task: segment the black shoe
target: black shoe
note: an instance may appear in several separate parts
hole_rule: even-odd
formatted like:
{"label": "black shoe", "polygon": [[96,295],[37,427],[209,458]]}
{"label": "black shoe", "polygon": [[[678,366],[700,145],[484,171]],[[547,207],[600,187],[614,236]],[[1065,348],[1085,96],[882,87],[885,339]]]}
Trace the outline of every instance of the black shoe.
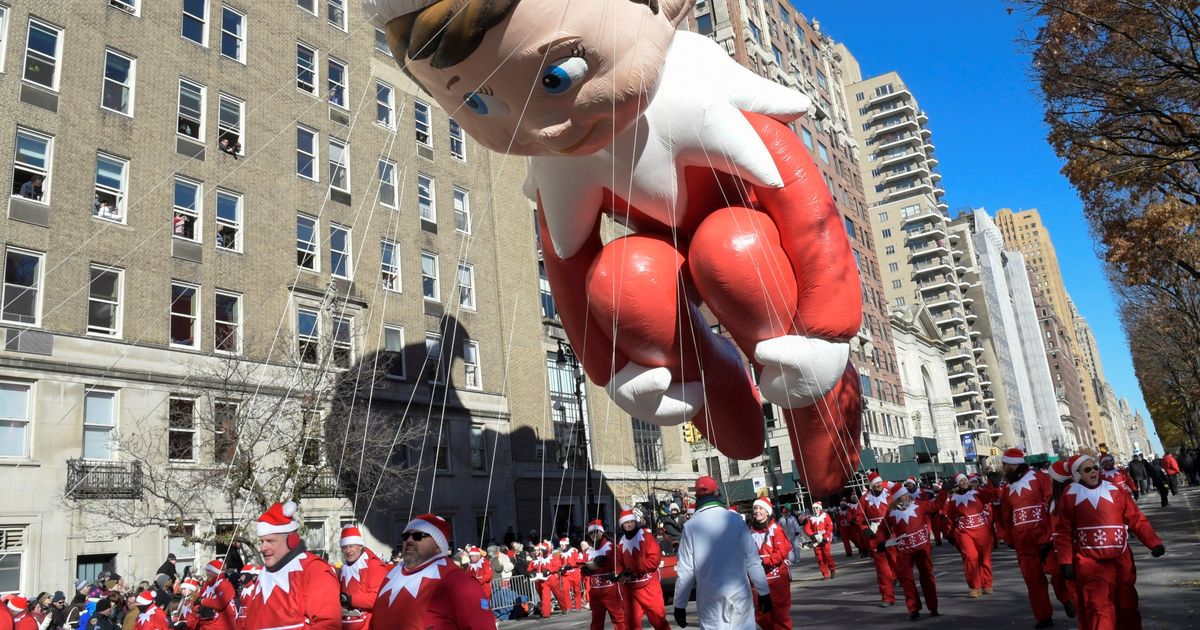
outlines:
{"label": "black shoe", "polygon": [[1063,605],[1065,613],[1068,618],[1076,618],[1076,608],[1074,604],[1070,602],[1064,602]]}
{"label": "black shoe", "polygon": [[894,606],[896,602],[892,601],[893,602],[882,601],[879,606],[882,608],[889,608]]}
{"label": "black shoe", "polygon": [[836,570],[831,570],[830,577],[832,579],[836,577]]}
{"label": "black shoe", "polygon": [[931,617],[935,617],[940,616],[940,614],[937,609],[932,609],[929,613],[930,618]]}
{"label": "black shoe", "polygon": [[1037,622],[1036,626],[1034,627],[1038,629],[1052,627],[1054,624],[1052,619],[1046,619]]}
{"label": "black shoe", "polygon": [[913,612],[908,615],[908,621],[911,622],[918,620],[920,616],[920,612]]}

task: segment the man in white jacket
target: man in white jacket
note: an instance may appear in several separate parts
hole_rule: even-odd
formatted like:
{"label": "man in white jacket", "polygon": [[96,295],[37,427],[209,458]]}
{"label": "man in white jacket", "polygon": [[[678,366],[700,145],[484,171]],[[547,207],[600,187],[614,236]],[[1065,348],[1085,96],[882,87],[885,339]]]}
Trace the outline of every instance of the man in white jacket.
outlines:
{"label": "man in white jacket", "polygon": [[695,585],[700,627],[706,629],[755,630],[755,616],[750,587],[758,594],[760,611],[769,613],[771,606],[770,591],[758,551],[742,518],[724,508],[715,480],[704,475],[695,482],[696,513],[685,525],[678,550],[674,617],[680,627],[687,627],[686,609],[692,589]]}

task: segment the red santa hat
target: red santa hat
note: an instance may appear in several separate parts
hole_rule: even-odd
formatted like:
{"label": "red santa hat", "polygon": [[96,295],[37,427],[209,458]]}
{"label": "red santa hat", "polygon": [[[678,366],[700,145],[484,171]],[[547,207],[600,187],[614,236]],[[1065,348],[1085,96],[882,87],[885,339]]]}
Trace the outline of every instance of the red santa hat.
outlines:
{"label": "red santa hat", "polygon": [[911,482],[911,483],[915,485],[919,485],[918,481],[915,477],[911,476],[910,476],[908,477],[907,477],[904,483],[906,484]]}
{"label": "red santa hat", "polygon": [[569,546],[570,544],[570,540],[569,538],[565,536],[559,539],[560,546]]}
{"label": "red santa hat", "polygon": [[728,510],[736,514],[740,514],[740,512],[736,506],[731,505],[727,507]]}
{"label": "red santa hat", "polygon": [[622,509],[619,515],[618,525],[621,526],[630,521],[637,522],[637,517],[631,508],[626,508]]}
{"label": "red santa hat", "polygon": [[443,553],[449,553],[449,541],[451,537],[451,526],[446,520],[432,513],[417,515],[406,525],[404,531],[422,532],[431,536],[435,541]]}
{"label": "red santa hat", "polygon": [[891,499],[893,502],[903,497],[908,496],[911,494],[908,489],[903,486],[893,492],[891,496]]}
{"label": "red santa hat", "polygon": [[823,505],[821,501],[816,501],[812,504],[812,508],[816,508],[823,509]]}
{"label": "red santa hat", "polygon": [[603,523],[601,519],[594,519],[588,524],[587,531],[589,534],[597,531],[603,533],[605,532],[605,528]]}
{"label": "red santa hat", "polygon": [[1068,464],[1071,475],[1077,480],[1080,479],[1081,474],[1079,472],[1082,465],[1088,462],[1095,462],[1094,458],[1090,455],[1083,453],[1074,456],[1070,459]]}
{"label": "red santa hat", "polygon": [[219,559],[215,559],[206,564],[205,569],[207,572],[212,574],[217,575],[221,574],[223,570],[223,561]]}
{"label": "red santa hat", "polygon": [[884,482],[883,478],[875,471],[871,471],[867,476],[868,484],[869,486],[873,486],[877,484],[882,485]]}
{"label": "red santa hat", "polygon": [[440,0],[363,0],[362,5],[364,13],[369,20],[377,27],[384,28],[392,19],[418,11],[437,3]]}
{"label": "red santa hat", "polygon": [[189,590],[194,591],[199,589],[199,583],[195,579],[191,578],[186,578],[180,586],[180,590]]}
{"label": "red santa hat", "polygon": [[1116,462],[1114,457],[1111,453],[1107,453],[1102,454],[1099,460],[1101,464],[1108,462]]}
{"label": "red santa hat", "polygon": [[1001,460],[1003,464],[1017,465],[1026,464],[1025,454],[1021,449],[1013,447],[1006,450],[1002,455]]}
{"label": "red santa hat", "polygon": [[760,507],[766,511],[769,515],[773,513],[773,507],[769,498],[765,497],[759,497],[752,503],[752,508],[756,508]]}
{"label": "red santa hat", "polygon": [[967,474],[962,473],[958,473],[954,475],[953,480],[955,484],[959,483],[961,479],[962,480],[968,480]]}
{"label": "red santa hat", "polygon": [[356,526],[351,525],[343,528],[340,536],[339,547],[344,547],[350,545],[356,545],[365,546],[365,541],[361,533],[360,529]]}
{"label": "red santa hat", "polygon": [[1064,483],[1071,480],[1072,475],[1068,465],[1068,461],[1061,459],[1051,464],[1049,468],[1049,473],[1052,479],[1059,482]]}
{"label": "red santa hat", "polygon": [[475,546],[473,546],[468,549],[468,555],[482,556],[483,554],[482,550]]}
{"label": "red santa hat", "polygon": [[18,595],[13,595],[7,598],[6,604],[9,610],[15,614],[18,613],[27,612],[29,607],[28,600],[25,598]]}
{"label": "red santa hat", "polygon": [[147,606],[153,604],[155,600],[153,592],[149,591],[143,591],[136,596],[136,605],[141,606]]}
{"label": "red santa hat", "polygon": [[298,510],[296,503],[289,501],[285,503],[276,502],[260,516],[256,524],[256,532],[259,537],[270,534],[287,533],[298,531],[300,526],[299,521],[294,518]]}

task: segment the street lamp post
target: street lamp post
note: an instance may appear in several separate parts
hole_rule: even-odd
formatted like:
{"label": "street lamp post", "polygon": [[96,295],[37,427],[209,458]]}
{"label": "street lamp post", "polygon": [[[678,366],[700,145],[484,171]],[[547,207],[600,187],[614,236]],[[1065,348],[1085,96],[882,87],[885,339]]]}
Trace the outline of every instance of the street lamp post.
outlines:
{"label": "street lamp post", "polygon": [[570,345],[560,340],[557,343],[556,363],[561,367],[570,367],[574,381],[574,394],[578,412],[585,469],[584,492],[584,530],[589,520],[588,510],[592,502],[591,486],[592,468],[590,449],[585,411],[583,400],[583,386],[586,377],[582,371],[580,364]]}

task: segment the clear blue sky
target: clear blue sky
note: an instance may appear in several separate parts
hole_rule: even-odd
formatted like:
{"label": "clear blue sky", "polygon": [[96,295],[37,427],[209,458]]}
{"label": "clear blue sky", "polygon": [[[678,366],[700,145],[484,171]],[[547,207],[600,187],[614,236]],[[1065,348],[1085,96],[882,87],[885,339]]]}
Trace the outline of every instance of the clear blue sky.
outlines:
{"label": "clear blue sky", "polygon": [[[1047,142],[1041,102],[1036,84],[1030,79],[1030,58],[1015,40],[1028,28],[1027,19],[1018,10],[1009,15],[1002,0],[927,0],[917,3],[868,3],[827,0],[793,0],[793,4],[809,18],[819,20],[822,31],[848,46],[860,64],[865,77],[896,70],[928,113],[948,201],[953,212],[962,207],[983,207],[993,213],[1000,208],[1037,208],[1051,235],[1068,292],[1093,329],[1106,376],[1117,393],[1148,417],[1134,372],[1125,334],[1117,317],[1116,303],[1075,191],[1060,173],[1062,164]],[[1158,452],[1162,451],[1150,424],[1151,438]]]}

